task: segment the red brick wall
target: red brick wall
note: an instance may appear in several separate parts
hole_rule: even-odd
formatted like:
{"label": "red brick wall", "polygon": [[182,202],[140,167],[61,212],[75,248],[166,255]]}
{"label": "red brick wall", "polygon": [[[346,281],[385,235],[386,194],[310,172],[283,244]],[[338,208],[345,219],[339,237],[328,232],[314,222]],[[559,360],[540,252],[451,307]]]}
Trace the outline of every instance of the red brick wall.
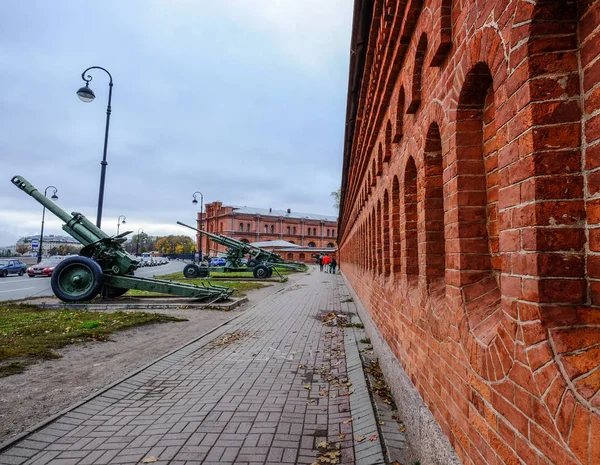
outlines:
{"label": "red brick wall", "polygon": [[340,259],[343,270],[379,330],[438,421],[464,464],[600,464],[600,85],[600,2],[596,0],[375,0],[351,146],[346,155],[340,224]]}

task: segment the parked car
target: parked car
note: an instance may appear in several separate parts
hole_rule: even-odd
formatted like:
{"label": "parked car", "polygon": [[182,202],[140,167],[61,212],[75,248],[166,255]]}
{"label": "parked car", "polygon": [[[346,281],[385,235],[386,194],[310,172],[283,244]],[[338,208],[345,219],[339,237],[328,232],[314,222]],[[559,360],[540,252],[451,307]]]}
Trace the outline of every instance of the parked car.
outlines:
{"label": "parked car", "polygon": [[41,262],[28,268],[27,271],[29,277],[32,278],[36,276],[46,276],[50,277],[52,274],[56,265],[66,257],[60,256],[55,256],[41,261]]}
{"label": "parked car", "polygon": [[27,265],[18,260],[10,259],[0,259],[0,276],[6,277],[10,274],[17,274],[21,276],[25,273],[27,269]]}
{"label": "parked car", "polygon": [[211,258],[210,262],[210,266],[225,266],[226,263],[226,259],[222,257],[214,257],[216,258]]}

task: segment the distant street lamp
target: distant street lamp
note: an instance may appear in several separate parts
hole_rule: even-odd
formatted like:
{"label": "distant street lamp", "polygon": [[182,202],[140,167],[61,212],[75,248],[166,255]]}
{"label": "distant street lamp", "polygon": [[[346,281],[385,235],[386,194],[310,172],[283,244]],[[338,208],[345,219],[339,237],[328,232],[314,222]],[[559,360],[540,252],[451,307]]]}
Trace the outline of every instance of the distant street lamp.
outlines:
{"label": "distant street lamp", "polygon": [[109,77],[109,90],[108,103],[106,113],[107,114],[104,141],[103,158],[101,164],[101,176],[100,183],[98,204],[96,226],[100,229],[101,224],[105,178],[107,162],[107,148],[111,110],[111,103],[113,83],[111,74],[104,68],[96,66],[93,66],[86,69],[82,74],[82,79],[86,82],[85,87],[81,87],[77,92],[78,97],[85,103],[90,103],[95,99],[95,95],[91,88],[89,88],[89,83],[92,79],[91,75],[85,75],[90,70],[95,69],[99,69],[106,72]]}
{"label": "distant street lamp", "polygon": [[143,228],[139,228],[138,231],[136,245],[136,256],[140,255],[139,254],[139,248],[140,234],[140,230],[143,234]]}
{"label": "distant street lamp", "polygon": [[[203,230],[203,195],[201,192],[197,191],[193,193],[193,199],[192,203],[197,206],[198,202],[196,196],[196,194],[200,194],[201,198],[200,222],[200,230]],[[203,238],[201,233],[199,239],[199,260],[201,263],[203,258],[202,251],[202,242]]]}
{"label": "distant street lamp", "polygon": [[[43,210],[41,225],[41,231],[39,243],[38,247],[39,247],[37,258],[37,263],[40,263],[42,259],[43,236],[44,232],[45,211],[46,209],[44,205]],[[47,192],[49,188],[54,190],[53,194],[50,198],[54,201],[58,200],[57,192],[57,188],[51,185],[45,188],[44,194],[47,198]]]}
{"label": "distant street lamp", "polygon": [[[120,224],[126,224],[126,217],[124,215],[120,215],[118,218],[117,233],[117,237],[119,234]],[[123,219],[121,222],[121,218]]]}

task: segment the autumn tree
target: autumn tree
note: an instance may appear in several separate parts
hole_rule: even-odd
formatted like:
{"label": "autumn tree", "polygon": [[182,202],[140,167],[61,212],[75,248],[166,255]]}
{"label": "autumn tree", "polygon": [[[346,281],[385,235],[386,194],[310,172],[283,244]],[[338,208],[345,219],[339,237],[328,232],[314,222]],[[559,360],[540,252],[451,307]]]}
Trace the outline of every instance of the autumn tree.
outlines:
{"label": "autumn tree", "polygon": [[157,239],[156,244],[156,250],[164,254],[176,254],[193,253],[195,250],[195,245],[190,237],[183,235],[169,235]]}
{"label": "autumn tree", "polygon": [[29,252],[30,249],[29,244],[22,242],[16,244],[16,252],[20,254],[23,254]]}

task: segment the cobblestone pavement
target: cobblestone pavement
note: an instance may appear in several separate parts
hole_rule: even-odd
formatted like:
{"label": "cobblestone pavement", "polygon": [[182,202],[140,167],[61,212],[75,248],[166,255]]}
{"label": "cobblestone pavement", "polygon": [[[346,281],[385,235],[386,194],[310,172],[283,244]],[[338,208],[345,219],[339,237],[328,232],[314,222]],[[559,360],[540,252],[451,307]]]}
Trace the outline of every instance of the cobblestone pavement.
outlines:
{"label": "cobblestone pavement", "polygon": [[[353,428],[350,409],[351,387],[347,381],[343,327],[325,325],[321,320],[324,314],[341,312],[340,290],[345,291],[340,277],[315,271],[295,283],[267,298],[238,318],[214,332],[172,353],[68,412],[0,453],[0,464],[43,464],[64,465],[157,463],[175,465],[321,463],[320,457],[333,458],[344,464],[355,463]],[[369,403],[368,398],[361,401],[363,406]]]}

